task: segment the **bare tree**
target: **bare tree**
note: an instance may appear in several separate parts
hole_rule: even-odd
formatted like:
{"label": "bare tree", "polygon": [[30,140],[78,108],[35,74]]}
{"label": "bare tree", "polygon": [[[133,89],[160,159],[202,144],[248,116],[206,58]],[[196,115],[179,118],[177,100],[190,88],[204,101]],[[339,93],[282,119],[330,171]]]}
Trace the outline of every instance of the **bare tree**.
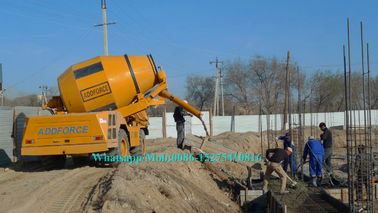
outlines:
{"label": "bare tree", "polygon": [[249,65],[249,75],[253,83],[253,87],[255,92],[255,96],[257,99],[261,99],[263,112],[270,114],[274,113],[277,108],[276,106],[279,100],[280,96],[282,96],[284,92],[284,85],[285,63],[279,62],[276,58],[266,59],[259,56],[251,59]]}
{"label": "bare tree", "polygon": [[[343,92],[344,90],[343,79],[343,75],[339,73],[334,73],[329,70],[324,71],[317,71],[308,82],[311,87],[311,97],[312,103],[315,108],[316,112],[337,111],[342,111],[344,108],[344,96]],[[359,75],[353,74],[352,77],[352,102],[357,104],[352,107],[356,108],[362,108],[361,84],[361,80]]]}
{"label": "bare tree", "polygon": [[213,78],[212,77],[192,76],[188,76],[186,80],[186,85],[187,93],[186,98],[195,105],[201,110],[205,108],[210,108],[213,101],[213,97],[215,86],[215,82]]}
{"label": "bare tree", "polygon": [[[232,107],[236,105],[236,114],[246,114],[259,113],[259,103],[261,103],[263,114],[282,113],[282,106],[284,101],[285,77],[286,61],[273,58],[265,58],[260,56],[256,56],[251,58],[248,62],[243,61],[239,58],[225,63],[224,83],[226,101],[225,110],[226,115],[232,113]],[[298,103],[295,97],[298,91],[298,80],[300,82],[303,100],[302,104],[307,106],[303,112],[309,112],[310,105],[312,112],[319,112],[344,111],[344,95],[343,74],[329,70],[318,70],[311,75],[306,76],[303,72],[299,73],[298,65],[293,61],[290,71],[291,75],[290,79],[291,83],[291,97],[292,113],[298,109]],[[188,96],[190,100],[199,107],[210,106],[213,100],[214,80],[212,79],[211,87],[207,89],[204,85],[209,85],[199,76],[188,78],[187,82]],[[360,73],[354,72],[351,77],[352,86],[352,95],[353,109],[360,109],[363,107],[362,86],[362,78]],[[371,81],[371,103],[372,109],[378,108],[378,76],[372,76]],[[213,90],[205,90],[210,88]]]}
{"label": "bare tree", "polygon": [[248,75],[248,66],[240,59],[231,62],[227,62],[225,66],[225,88],[226,94],[234,99],[239,106],[239,110],[244,111],[240,113],[248,114],[252,112],[254,103],[253,102],[253,90],[252,84]]}

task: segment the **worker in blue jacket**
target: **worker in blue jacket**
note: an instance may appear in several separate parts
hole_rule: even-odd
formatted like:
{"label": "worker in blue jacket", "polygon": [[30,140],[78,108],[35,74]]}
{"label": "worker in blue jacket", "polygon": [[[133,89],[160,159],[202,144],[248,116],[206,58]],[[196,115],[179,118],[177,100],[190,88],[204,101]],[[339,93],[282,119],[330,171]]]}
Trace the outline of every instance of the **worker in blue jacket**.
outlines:
{"label": "worker in blue jacket", "polygon": [[310,175],[312,180],[311,181],[313,186],[319,186],[321,185],[322,175],[322,165],[324,154],[324,148],[320,140],[315,140],[313,136],[309,136],[308,141],[305,146],[303,156],[303,162],[305,162],[307,156],[309,153],[310,158],[309,165],[309,169]]}
{"label": "worker in blue jacket", "polygon": [[[283,140],[284,149],[288,148],[286,147],[291,147],[292,149],[292,155],[289,156],[289,162],[283,165],[289,165],[291,169],[291,170],[293,170],[294,177],[296,173],[296,159],[295,154],[294,143],[292,143],[291,138],[291,137],[290,133],[286,133],[284,136],[280,136],[279,135],[278,140]],[[287,172],[287,166],[284,166],[284,171]]]}

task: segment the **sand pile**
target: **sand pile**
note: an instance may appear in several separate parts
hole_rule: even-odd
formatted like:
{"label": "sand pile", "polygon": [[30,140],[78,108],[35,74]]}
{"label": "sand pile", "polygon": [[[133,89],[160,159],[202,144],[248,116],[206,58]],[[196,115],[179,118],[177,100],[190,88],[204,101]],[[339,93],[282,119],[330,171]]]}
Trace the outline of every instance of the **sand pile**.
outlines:
{"label": "sand pile", "polygon": [[[207,170],[202,163],[198,161],[192,162],[143,162],[139,164],[123,164],[112,174],[102,180],[94,189],[93,195],[85,205],[84,210],[88,212],[95,212],[99,211],[108,212],[120,212],[126,209],[129,212],[239,212],[240,210],[237,204],[231,199],[232,195],[220,188],[222,180]],[[180,154],[189,153],[175,148],[173,139],[163,140],[159,139],[150,141],[148,145],[158,154],[164,153],[168,155],[174,153]]]}
{"label": "sand pile", "polygon": [[[206,164],[196,161],[191,162],[142,162],[138,164],[122,164],[112,173],[110,173],[99,182],[92,190],[91,196],[83,206],[84,212],[123,212],[126,208],[128,212],[240,212],[241,210],[238,204],[238,199],[235,195],[235,190],[230,189],[236,185],[230,185],[230,181],[243,186],[247,177],[247,165],[256,168],[253,170],[254,176],[258,176],[260,171],[264,171],[265,167],[262,163],[254,162],[245,162],[244,164],[229,162],[213,162]],[[257,154],[261,153],[261,145],[260,134],[252,132],[244,133],[233,133],[227,132],[211,138],[210,141],[243,153]],[[182,151],[176,148],[174,137],[166,139],[161,139],[147,140],[147,152],[150,153],[170,155],[174,153],[179,154],[190,154],[189,150]],[[335,147],[343,147],[345,134],[343,130],[333,130]],[[263,150],[265,151],[267,147],[266,138],[266,132],[264,132]],[[310,129],[306,128],[305,136],[310,134]],[[209,164],[218,171],[216,172],[209,168]],[[283,144],[277,141],[281,148]],[[275,141],[270,145],[275,147]],[[273,189],[277,185],[273,183]],[[296,196],[304,196],[297,193]],[[302,194],[304,190],[300,190]]]}

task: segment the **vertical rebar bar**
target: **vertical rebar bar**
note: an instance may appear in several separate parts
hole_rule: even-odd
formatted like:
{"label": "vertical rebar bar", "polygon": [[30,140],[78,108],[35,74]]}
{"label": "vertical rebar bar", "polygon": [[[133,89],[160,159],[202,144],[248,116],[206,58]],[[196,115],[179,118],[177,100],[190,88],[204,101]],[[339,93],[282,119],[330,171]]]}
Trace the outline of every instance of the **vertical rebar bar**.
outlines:
{"label": "vertical rebar bar", "polygon": [[[302,136],[306,135],[303,133],[305,133],[306,123],[306,98],[304,98],[303,101],[303,121]],[[302,163],[301,170],[301,180],[304,180],[303,168],[303,164]],[[300,155],[301,159],[303,158]]]}
{"label": "vertical rebar bar", "polygon": [[[372,174],[371,170],[372,170],[371,166],[372,164],[371,153],[372,151],[370,145],[369,140],[371,136],[371,130],[370,132],[371,127],[370,124],[368,127],[368,120],[372,119],[371,118],[369,114],[370,105],[368,109],[366,109],[365,81],[366,79],[365,75],[367,74],[369,73],[365,73],[364,52],[363,30],[363,24],[364,23],[360,22],[361,32],[361,46],[362,68],[362,79],[363,95],[363,99],[364,121],[364,144],[365,146],[364,155],[368,157],[368,161],[366,166],[368,172],[367,177],[363,178],[364,181],[367,187],[366,189],[367,197],[367,206],[368,212],[370,212],[374,209],[372,208],[373,204],[372,196],[370,188],[372,188]],[[370,80],[369,77],[371,76],[368,76],[368,91],[370,86],[369,82]],[[369,90],[368,92],[368,96],[370,95]]]}
{"label": "vertical rebar bar", "polygon": [[281,128],[282,131],[286,130],[287,117],[289,109],[289,100],[290,82],[290,51],[288,51],[287,54],[286,72],[285,92],[285,97],[284,110],[283,114],[284,113],[283,125]]}
{"label": "vertical rebar bar", "polygon": [[[303,164],[303,158],[301,157],[303,154],[303,146],[304,144],[302,132],[303,131],[302,122],[301,105],[301,78],[300,74],[299,67],[297,67],[298,77],[298,120],[299,124],[298,135],[298,147],[299,152],[298,153],[300,157],[300,162],[302,166]],[[303,175],[303,165],[302,168],[301,172]]]}
{"label": "vertical rebar bar", "polygon": [[312,105],[312,90],[311,88],[310,97],[309,105],[310,115],[310,135],[313,136],[314,136],[313,131],[313,120]]}
{"label": "vertical rebar bar", "polygon": [[[288,113],[289,131],[291,143],[291,149],[293,146],[293,142],[292,125],[292,115],[291,98],[291,82],[290,75],[291,77],[291,73],[289,70],[288,77],[288,88],[287,86],[288,92]],[[294,160],[293,153],[291,156],[291,176],[294,177],[294,171],[293,167],[294,163],[293,164]],[[293,152],[294,154],[294,150],[292,150]]]}
{"label": "vertical rebar bar", "polygon": [[267,127],[266,131],[267,137],[268,146],[269,145],[271,140],[270,139],[270,133],[271,135],[270,131],[271,133],[270,128],[270,112],[268,108],[266,116]]}
{"label": "vertical rebar bar", "polygon": [[319,108],[317,108],[316,112],[315,127],[314,126],[315,130],[315,136],[316,134],[315,138],[320,138],[320,135],[318,134],[319,128],[318,129],[319,119]]}
{"label": "vertical rebar bar", "polygon": [[367,126],[366,124],[367,124],[366,106],[365,91],[365,77],[364,54],[364,49],[363,32],[363,24],[364,23],[360,22],[361,34],[361,48],[362,66],[362,80],[363,98],[362,97],[363,101],[364,121],[364,137],[365,147],[367,144],[367,139],[366,141],[367,134],[366,130]]}
{"label": "vertical rebar bar", "polygon": [[[259,123],[259,127],[260,137],[261,147],[261,151],[262,155],[264,153],[263,150],[263,141],[262,126],[262,110],[261,99],[259,102],[259,119],[258,117]],[[268,144],[268,150],[269,148],[269,142]]]}
{"label": "vertical rebar bar", "polygon": [[275,108],[274,121],[275,131],[274,132],[274,136],[276,143],[276,148],[278,148],[278,145],[276,140],[278,139],[276,139],[278,136],[277,130],[278,132],[277,125],[277,113],[276,106],[275,104]]}
{"label": "vertical rebar bar", "polygon": [[371,210],[374,211],[374,204],[373,199],[374,201],[373,192],[373,186],[372,182],[373,178],[374,166],[373,167],[374,158],[372,146],[372,134],[371,113],[371,97],[370,76],[370,62],[369,47],[369,43],[367,43],[367,70],[367,86],[368,92],[367,96],[368,108],[368,140],[369,162],[368,169],[369,173],[368,184],[369,193],[368,196],[369,200],[371,203]]}
{"label": "vertical rebar bar", "polygon": [[[346,98],[350,99],[348,100],[350,107],[351,105],[351,56],[350,37],[350,22],[348,17],[347,19],[347,30],[348,50],[348,74],[349,72],[348,79],[348,94]],[[354,210],[354,195],[353,178],[354,178],[351,174],[348,178],[349,192],[348,190],[349,209],[350,213],[355,211]],[[353,138],[350,142],[350,147],[351,149],[348,156],[350,164],[348,166],[348,171],[352,171],[353,172],[352,164],[352,160],[351,156],[353,155],[353,147],[352,149],[353,143]],[[349,128],[352,123],[351,115],[352,115],[351,111],[350,110],[349,122],[351,122],[348,124]],[[350,135],[350,133],[352,132],[348,131]]]}
{"label": "vertical rebar bar", "polygon": [[352,185],[351,182],[350,155],[350,148],[349,129],[349,121],[348,102],[348,88],[347,79],[346,60],[345,45],[343,45],[343,50],[344,70],[344,85],[345,99],[344,97],[345,103],[345,120],[346,128],[345,126],[346,131],[346,135],[347,151],[347,161],[348,169],[347,167],[348,179],[348,190],[349,188],[348,195],[348,199],[350,207],[351,208],[352,201],[351,192]]}

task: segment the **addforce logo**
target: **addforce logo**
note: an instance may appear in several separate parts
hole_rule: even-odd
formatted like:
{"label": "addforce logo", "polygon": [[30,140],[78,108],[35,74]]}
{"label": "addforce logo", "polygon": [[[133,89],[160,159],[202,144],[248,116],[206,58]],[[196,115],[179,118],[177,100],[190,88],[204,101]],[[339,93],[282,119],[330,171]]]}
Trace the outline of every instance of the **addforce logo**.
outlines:
{"label": "addforce logo", "polygon": [[81,90],[80,92],[83,102],[86,102],[94,99],[111,93],[111,91],[109,83],[107,81],[97,85]]}
{"label": "addforce logo", "polygon": [[40,128],[38,135],[50,135],[69,134],[83,134],[88,133],[88,126],[86,125],[84,126],[72,126],[58,127],[48,128],[50,127],[44,128]]}

